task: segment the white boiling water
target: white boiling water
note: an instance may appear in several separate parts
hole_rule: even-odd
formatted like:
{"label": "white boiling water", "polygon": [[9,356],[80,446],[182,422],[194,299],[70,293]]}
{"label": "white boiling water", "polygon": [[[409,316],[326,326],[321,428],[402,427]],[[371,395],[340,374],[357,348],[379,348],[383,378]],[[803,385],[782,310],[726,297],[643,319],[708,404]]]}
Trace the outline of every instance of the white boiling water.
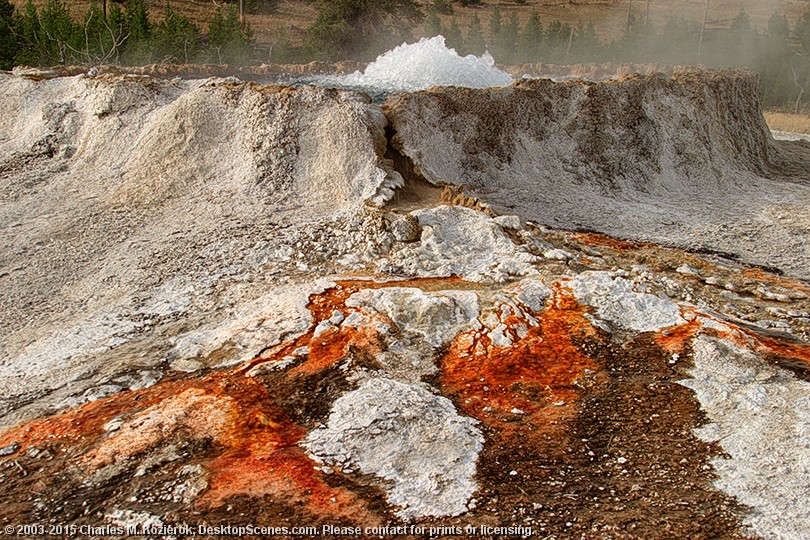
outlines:
{"label": "white boiling water", "polygon": [[362,72],[358,71],[348,75],[340,76],[320,77],[309,82],[322,86],[333,86],[368,90],[375,94],[402,91],[414,91],[426,89],[435,86],[452,86],[478,88],[510,85],[513,81],[512,77],[496,67],[494,59],[488,52],[479,57],[474,55],[460,56],[454,49],[446,47],[444,36],[438,36],[431,38],[422,38],[419,42],[411,44],[403,44],[381,55]]}

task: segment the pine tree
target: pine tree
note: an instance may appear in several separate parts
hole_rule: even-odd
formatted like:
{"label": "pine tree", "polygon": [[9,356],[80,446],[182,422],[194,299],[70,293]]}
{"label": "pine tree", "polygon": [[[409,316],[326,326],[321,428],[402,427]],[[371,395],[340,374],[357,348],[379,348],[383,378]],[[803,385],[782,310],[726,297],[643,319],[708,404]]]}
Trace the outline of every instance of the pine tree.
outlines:
{"label": "pine tree", "polygon": [[761,63],[760,71],[762,79],[763,93],[764,105],[777,106],[789,101],[794,97],[795,89],[793,78],[791,61],[795,55],[789,46],[790,32],[789,24],[786,17],[775,12],[769,20],[764,38],[760,61]]}
{"label": "pine tree", "polygon": [[250,34],[242,32],[238,14],[235,7],[231,6],[223,17],[221,10],[217,12],[209,25],[208,36],[208,42],[212,59],[218,63],[239,64],[248,62],[252,55],[252,48],[250,40]]}
{"label": "pine tree", "polygon": [[39,53],[43,62],[47,64],[66,64],[70,61],[76,60],[76,53],[82,49],[83,35],[70,16],[69,8],[60,0],[48,0],[39,15],[39,22],[41,30],[40,41],[40,49]]}
{"label": "pine tree", "polygon": [[628,17],[628,23],[625,32],[619,41],[615,45],[620,55],[628,61],[638,61],[643,60],[642,54],[645,54],[648,49],[647,44],[646,23],[640,18],[633,14]]}
{"label": "pine tree", "polygon": [[654,60],[667,63],[692,63],[697,61],[696,54],[696,48],[694,44],[698,42],[701,28],[700,22],[679,17],[680,18],[669,18],[657,36],[656,45],[652,52]]}
{"label": "pine tree", "polygon": [[295,49],[284,28],[280,28],[276,40],[273,45],[271,61],[280,64],[284,64],[293,63],[296,56]]}
{"label": "pine tree", "polygon": [[443,34],[440,19],[435,11],[430,10],[426,19],[425,23],[424,32],[427,37],[431,37]]}
{"label": "pine tree", "polygon": [[148,9],[143,0],[127,0],[125,6],[124,12],[126,23],[127,32],[126,45],[123,57],[126,63],[135,64],[147,63],[154,60],[153,44],[151,40],[153,28],[149,16]]}
{"label": "pine tree", "polygon": [[753,26],[749,16],[743,6],[732,21],[729,33],[725,45],[724,56],[718,59],[720,63],[727,65],[738,66],[753,66],[756,62],[756,53],[759,46],[759,35],[757,31]]}
{"label": "pine tree", "polygon": [[390,45],[394,35],[402,35],[402,27],[421,22],[424,16],[416,0],[318,0],[319,8],[317,19],[307,30],[307,47],[313,56],[327,60],[348,59],[370,59],[379,52],[378,47]]}
{"label": "pine tree", "polygon": [[519,57],[521,62],[537,62],[540,57],[543,40],[543,28],[539,13],[536,10],[532,12],[520,37],[519,44]]}
{"label": "pine tree", "polygon": [[466,41],[465,39],[465,54],[470,54],[481,55],[486,49],[486,42],[483,31],[481,21],[477,14],[476,14],[471,18]]}
{"label": "pine tree", "polygon": [[278,11],[280,0],[246,0],[246,12],[253,14],[268,14]]}
{"label": "pine tree", "polygon": [[454,16],[451,20],[450,26],[445,30],[446,45],[460,53],[464,50],[464,42],[462,33],[457,20]]}
{"label": "pine tree", "polygon": [[127,25],[131,41],[135,42],[147,40],[151,36],[152,26],[149,20],[148,9],[143,0],[127,0],[125,6],[125,10]]}
{"label": "pine tree", "polygon": [[490,17],[489,24],[489,34],[488,49],[494,53],[498,48],[498,44],[501,38],[502,26],[503,24],[501,12],[499,7],[495,6]]}
{"label": "pine tree", "polygon": [[512,12],[505,24],[502,24],[499,38],[495,44],[493,52],[496,59],[505,64],[513,64],[517,58],[517,46],[520,29],[517,13]]}
{"label": "pine tree", "polygon": [[35,6],[31,0],[27,0],[22,14],[17,14],[14,20],[14,27],[19,46],[15,60],[15,64],[33,66],[40,65],[41,61],[40,55],[41,29],[39,21],[39,15]]}
{"label": "pine tree", "polygon": [[18,50],[18,42],[14,30],[14,15],[15,7],[7,0],[0,0],[0,69],[5,70],[11,69],[14,65],[15,58]]}
{"label": "pine tree", "polygon": [[108,54],[112,60],[118,63],[126,48],[129,37],[129,31],[125,12],[118,3],[113,3],[108,7],[107,26],[110,38],[110,43],[111,49]]}
{"label": "pine tree", "polygon": [[807,10],[798,20],[795,25],[794,33],[801,47],[801,53],[805,56],[810,57],[810,3]]}
{"label": "pine tree", "polygon": [[87,63],[97,63],[103,61],[112,47],[110,34],[107,28],[107,23],[102,8],[95,0],[90,6],[85,16],[81,26],[81,31],[84,41],[81,51],[84,57],[83,61]]}
{"label": "pine tree", "polygon": [[450,4],[448,0],[433,0],[432,4],[430,5],[429,12],[433,12],[437,14],[452,15],[454,12],[452,5]]}
{"label": "pine tree", "polygon": [[807,90],[810,90],[810,4],[807,10],[797,22],[794,28],[794,33],[800,45],[799,54],[791,67],[797,96],[795,97],[794,110],[797,114],[801,111],[803,99]]}
{"label": "pine tree", "polygon": [[590,22],[586,25],[580,21],[574,31],[572,49],[573,61],[580,63],[587,62],[595,60],[599,51],[601,44],[598,38],[593,24]]}
{"label": "pine tree", "polygon": [[565,33],[567,26],[560,21],[555,19],[548,26],[544,39],[546,44],[545,57],[545,61],[558,63],[562,62],[566,47],[568,34]]}
{"label": "pine tree", "polygon": [[[199,29],[185,17],[175,12],[167,1],[163,19],[157,27],[152,43],[161,59],[177,63],[188,63],[196,56],[198,45]],[[235,11],[234,7],[230,8]]]}

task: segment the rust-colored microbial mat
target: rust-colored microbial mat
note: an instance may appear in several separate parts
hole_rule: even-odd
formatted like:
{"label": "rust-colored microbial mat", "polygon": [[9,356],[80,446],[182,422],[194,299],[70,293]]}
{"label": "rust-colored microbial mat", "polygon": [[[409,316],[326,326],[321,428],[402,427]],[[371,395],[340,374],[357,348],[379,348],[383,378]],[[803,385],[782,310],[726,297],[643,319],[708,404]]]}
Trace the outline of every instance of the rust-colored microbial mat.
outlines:
{"label": "rust-colored microbial mat", "polygon": [[[457,338],[442,361],[441,385],[444,392],[453,397],[465,413],[478,419],[497,429],[505,438],[518,432],[525,436],[541,435],[559,430],[558,424],[561,418],[572,415],[576,410],[580,392],[576,385],[584,385],[587,378],[597,371],[598,365],[584,354],[573,342],[577,339],[594,338],[595,332],[583,315],[584,310],[568,293],[558,286],[543,313],[536,314],[540,322],[539,326],[529,328],[526,336],[521,339],[513,333],[514,345],[503,347],[493,346],[489,338],[475,330],[464,333]],[[501,322],[511,328],[524,322],[513,315]]]}

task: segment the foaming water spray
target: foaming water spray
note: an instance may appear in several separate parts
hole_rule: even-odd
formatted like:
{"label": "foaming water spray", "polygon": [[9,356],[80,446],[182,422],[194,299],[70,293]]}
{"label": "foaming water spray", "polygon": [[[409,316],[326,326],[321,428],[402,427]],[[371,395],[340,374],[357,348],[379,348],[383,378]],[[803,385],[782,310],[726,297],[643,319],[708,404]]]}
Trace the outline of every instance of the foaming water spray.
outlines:
{"label": "foaming water spray", "polygon": [[299,81],[299,84],[307,84],[365,91],[375,97],[402,91],[417,91],[436,86],[449,86],[479,88],[510,85],[513,81],[512,77],[495,66],[495,59],[487,52],[480,56],[471,55],[461,56],[454,49],[446,47],[444,36],[438,36],[431,38],[423,38],[414,44],[403,44],[381,55],[363,71],[341,76],[321,76]]}

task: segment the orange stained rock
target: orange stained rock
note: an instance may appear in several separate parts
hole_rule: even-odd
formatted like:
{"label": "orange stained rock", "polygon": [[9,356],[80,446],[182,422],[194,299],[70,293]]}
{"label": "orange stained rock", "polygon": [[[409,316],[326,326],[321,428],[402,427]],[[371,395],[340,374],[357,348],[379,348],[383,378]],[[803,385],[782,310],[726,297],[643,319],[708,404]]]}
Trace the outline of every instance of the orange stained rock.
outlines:
{"label": "orange stained rock", "polygon": [[[303,505],[314,514],[331,518],[340,517],[377,525],[382,520],[367,510],[368,503],[346,489],[328,486],[322,473],[314,469],[316,465],[299,446],[283,446],[268,453],[257,452],[251,447],[226,452],[207,465],[213,472],[208,489],[197,502],[200,507],[215,507],[224,505],[231,496],[244,495],[253,497],[268,496],[273,500],[295,505]],[[260,446],[262,442],[258,441],[253,443]]]}
{"label": "orange stained rock", "polygon": [[320,294],[312,295],[308,306],[314,317],[313,325],[305,334],[242,366],[201,375],[183,375],[183,379],[167,379],[145,389],[123,392],[63,412],[52,417],[36,420],[0,432],[0,447],[16,442],[22,451],[29,447],[54,442],[72,448],[71,455],[79,457],[79,463],[91,474],[98,468],[139,456],[165,443],[181,439],[211,441],[204,454],[192,457],[208,471],[208,488],[196,502],[203,507],[214,507],[224,504],[231,496],[269,497],[280,502],[304,505],[311,513],[328,517],[340,516],[373,524],[379,521],[357,497],[344,488],[331,487],[297,443],[307,434],[304,428],[292,422],[277,399],[259,379],[244,376],[251,367],[263,362],[277,362],[297,348],[307,344],[309,351],[304,362],[292,369],[279,373],[279,377],[294,381],[298,376],[316,374],[344,358],[350,345],[374,353],[380,346],[374,329],[333,328],[314,338],[315,327],[337,310],[350,313],[344,302],[362,287],[374,288],[424,285],[437,288],[460,281],[452,278],[447,280],[411,280],[400,282],[345,281]]}
{"label": "orange stained rock", "polygon": [[[704,334],[724,339],[740,347],[749,349],[764,355],[775,355],[788,360],[804,371],[810,370],[810,344],[794,341],[790,341],[767,335],[750,328],[744,328],[728,321],[717,321],[716,327],[704,327],[693,308],[683,308],[683,314],[690,321],[679,326],[662,330],[656,336],[657,344],[671,354],[684,354],[691,340],[699,334]],[[702,313],[701,317],[711,319],[708,315]]]}
{"label": "orange stained rock", "polygon": [[[585,317],[585,308],[576,302],[571,294],[558,285],[543,312],[538,315],[540,326],[529,326],[525,337],[506,347],[493,347],[488,337],[474,331],[464,333],[456,339],[442,361],[441,387],[444,393],[453,397],[464,412],[496,428],[506,437],[527,431],[522,419],[527,421],[536,435],[558,431],[562,419],[575,413],[580,391],[576,383],[585,376],[587,370],[599,370],[597,362],[585,355],[575,343],[577,339],[598,337],[596,332]],[[511,319],[504,322],[515,324],[517,320]]]}
{"label": "orange stained rock", "polygon": [[800,342],[789,342],[772,337],[758,334],[755,338],[757,342],[757,349],[760,353],[767,354],[772,354],[787,359],[792,360],[798,368],[805,372],[810,371],[810,345]]}
{"label": "orange stained rock", "polygon": [[[673,327],[669,327],[659,331],[655,337],[657,344],[664,350],[671,354],[676,354],[680,355],[686,352],[687,346],[696,335],[701,332],[703,327],[700,321],[695,316],[686,323]],[[686,315],[686,310],[682,310]]]}
{"label": "orange stained rock", "polygon": [[596,233],[571,233],[570,237],[584,245],[594,247],[606,247],[616,251],[627,251],[640,249],[646,247],[650,247],[654,245],[649,243],[628,241]]}
{"label": "orange stained rock", "polygon": [[349,347],[353,346],[373,354],[380,352],[382,348],[378,333],[370,328],[357,330],[350,328],[340,327],[342,328],[330,330],[320,336],[311,338],[308,345],[309,349],[306,360],[301,364],[289,370],[289,376],[295,376],[304,373],[314,374],[320,372],[343,359],[349,351]]}
{"label": "orange stained rock", "polygon": [[315,338],[314,331],[319,323],[329,319],[335,311],[340,311],[346,316],[357,310],[344,305],[351,295],[363,289],[377,289],[393,287],[413,287],[428,291],[462,287],[467,288],[476,286],[457,277],[445,278],[415,278],[392,281],[377,281],[368,279],[338,280],[334,286],[321,293],[311,295],[307,307],[313,316],[313,322],[306,333],[291,342],[273,350],[270,358],[262,355],[239,369],[245,373],[260,364],[279,360],[299,347],[308,346],[307,357],[304,362],[289,371],[290,376],[318,373],[344,358],[350,346],[356,347],[372,353],[380,352],[381,346],[378,334],[372,328],[357,330],[345,327],[331,329]]}
{"label": "orange stained rock", "polygon": [[[754,335],[734,324],[724,320],[720,320],[691,306],[681,306],[681,315],[688,322],[674,327],[670,327],[660,330],[655,337],[657,344],[664,350],[671,354],[684,354],[691,343],[692,339],[701,334],[708,335],[726,340],[744,348],[754,348],[756,341]],[[711,320],[714,324],[705,325]]]}
{"label": "orange stained rock", "polygon": [[182,430],[187,438],[198,440],[210,439],[221,444],[233,435],[233,427],[239,413],[237,404],[231,396],[218,396],[200,388],[188,388],[177,395],[169,397],[141,411],[125,422],[84,458],[93,470],[114,462],[120,462],[149,450],[172,438]]}
{"label": "orange stained rock", "polygon": [[315,373],[325,368],[333,362],[341,359],[352,337],[350,332],[336,331],[329,331],[321,336],[317,340],[313,340],[315,329],[319,323],[330,318],[335,310],[346,311],[345,304],[346,300],[360,289],[349,282],[341,282],[321,293],[310,295],[307,309],[313,314],[313,322],[306,333],[291,341],[276,347],[266,353],[262,354],[237,369],[242,373],[247,373],[253,368],[261,364],[277,362],[297,349],[304,346],[310,347],[304,363],[296,368],[296,373]]}
{"label": "orange stained rock", "polygon": [[[291,421],[280,406],[276,405],[266,387],[257,380],[240,376],[235,372],[218,372],[198,378],[163,383],[135,392],[125,392],[83,406],[50,419],[38,420],[8,431],[1,436],[3,441],[20,443],[22,448],[58,439],[85,451],[79,461],[87,470],[88,475],[100,467],[125,461],[166,443],[178,440],[209,440],[213,445],[209,455],[194,456],[209,472],[209,488],[197,502],[207,507],[220,505],[236,494],[257,497],[268,495],[284,502],[292,501],[305,505],[311,513],[328,516],[358,514],[364,508],[346,489],[329,487],[315,465],[297,445],[306,431]],[[118,416],[122,424],[108,434],[103,427]]]}
{"label": "orange stained rock", "polygon": [[481,285],[472,282],[468,282],[457,276],[449,276],[451,277],[419,278],[412,278],[389,281],[378,281],[365,279],[349,280],[340,280],[336,282],[338,286],[353,288],[355,292],[361,289],[378,289],[396,287],[411,288],[418,288],[426,292],[451,289],[477,288]]}
{"label": "orange stained rock", "polygon": [[805,295],[810,295],[810,286],[805,282],[795,279],[779,276],[759,268],[752,268],[741,271],[741,274],[746,277],[752,279],[785,289],[801,293]]}
{"label": "orange stained rock", "polygon": [[83,405],[54,416],[34,420],[24,424],[10,428],[0,433],[0,446],[5,446],[13,441],[18,443],[22,452],[28,447],[46,443],[55,442],[86,447],[96,442],[105,432],[104,425],[111,420],[125,411],[136,412],[148,407],[180,392],[189,387],[187,381],[164,381],[157,385],[137,391],[124,392]]}
{"label": "orange stained rock", "polygon": [[240,409],[231,426],[232,430],[223,434],[221,442],[227,446],[224,451],[204,465],[210,472],[208,489],[196,503],[202,507],[214,507],[224,505],[232,496],[243,495],[254,497],[270,496],[274,500],[289,504],[304,505],[309,512],[322,516],[356,518],[360,516],[373,522],[377,519],[364,510],[365,505],[346,489],[331,487],[325,481],[324,474],[315,469],[316,465],[298,445],[307,432],[291,421],[281,407],[277,406],[265,386],[253,378],[240,378],[236,383],[239,387],[237,391]]}

